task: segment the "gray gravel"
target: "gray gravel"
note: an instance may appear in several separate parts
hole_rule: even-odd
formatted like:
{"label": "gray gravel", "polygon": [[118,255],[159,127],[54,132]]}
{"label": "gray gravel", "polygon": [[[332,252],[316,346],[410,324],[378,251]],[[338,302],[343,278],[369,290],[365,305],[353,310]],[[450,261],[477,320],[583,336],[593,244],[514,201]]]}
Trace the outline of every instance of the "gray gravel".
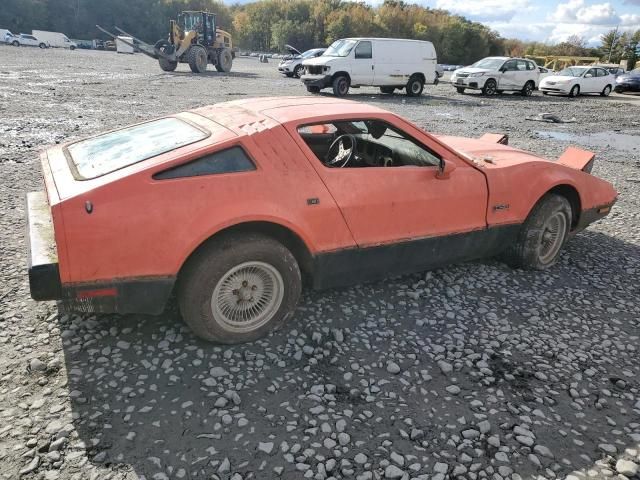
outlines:
{"label": "gray gravel", "polygon": [[[492,259],[345,289],[305,293],[295,318],[282,330],[254,344],[228,347],[209,345],[193,337],[172,306],[162,317],[58,315],[55,304],[30,301],[25,273],[24,193],[41,188],[37,151],[44,146],[159,115],[249,95],[306,94],[298,81],[277,76],[274,62],[264,65],[250,58],[237,60],[232,75],[190,75],[182,65],[176,74],[163,74],[149,58],[101,52],[0,48],[0,371],[0,475],[5,478],[72,479],[199,478],[218,479],[467,479],[639,478],[640,450],[640,290],[640,124],[637,105],[598,97],[570,99],[542,97],[456,95],[448,85],[427,88],[429,94],[419,99],[378,95],[375,89],[354,90],[352,98],[380,105],[403,115],[433,132],[474,136],[487,132],[507,132],[513,145],[556,158],[569,143],[536,131],[601,134],[574,139],[595,149],[599,158],[593,173],[614,183],[622,195],[611,216],[570,241],[556,268],[546,273],[515,271]],[[544,112],[578,120],[576,124],[550,125],[524,121],[524,117]],[[613,129],[638,138],[633,151],[611,133]]]}

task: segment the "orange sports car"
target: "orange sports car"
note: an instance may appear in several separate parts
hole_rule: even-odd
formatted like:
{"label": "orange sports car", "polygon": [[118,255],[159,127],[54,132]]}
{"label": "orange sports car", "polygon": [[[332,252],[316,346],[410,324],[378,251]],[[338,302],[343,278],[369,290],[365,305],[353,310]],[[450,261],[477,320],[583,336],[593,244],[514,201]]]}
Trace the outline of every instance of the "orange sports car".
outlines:
{"label": "orange sports car", "polygon": [[253,99],[217,104],[119,129],[47,150],[41,155],[45,192],[28,193],[29,280],[32,297],[37,300],[60,300],[61,309],[80,312],[161,313],[171,294],[175,291],[183,318],[198,336],[218,342],[235,343],[257,339],[292,316],[305,279],[315,289],[347,284],[500,254],[510,265],[543,270],[552,266],[569,236],[608,214],[618,195],[612,184],[590,175],[594,154],[571,147],[555,162],[506,145],[507,137],[491,133],[476,139],[431,135],[399,116],[374,106],[332,98],[281,97]]}

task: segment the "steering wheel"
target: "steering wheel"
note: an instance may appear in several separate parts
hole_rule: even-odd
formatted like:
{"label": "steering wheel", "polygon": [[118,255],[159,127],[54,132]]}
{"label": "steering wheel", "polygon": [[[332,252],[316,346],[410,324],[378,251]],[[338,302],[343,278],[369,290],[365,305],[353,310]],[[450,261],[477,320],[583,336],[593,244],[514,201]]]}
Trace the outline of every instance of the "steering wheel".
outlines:
{"label": "steering wheel", "polygon": [[354,155],[356,144],[356,140],[354,136],[350,134],[343,134],[336,138],[332,143],[327,152],[324,164],[331,167],[341,168],[345,167],[350,162]]}

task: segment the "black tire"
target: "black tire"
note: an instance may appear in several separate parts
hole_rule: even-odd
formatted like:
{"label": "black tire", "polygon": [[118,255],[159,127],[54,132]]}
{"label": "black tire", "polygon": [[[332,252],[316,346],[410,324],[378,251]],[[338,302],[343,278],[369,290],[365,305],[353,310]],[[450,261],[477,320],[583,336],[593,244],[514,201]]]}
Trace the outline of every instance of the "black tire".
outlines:
{"label": "black tire", "polygon": [[169,60],[165,58],[159,56],[158,61],[161,69],[166,72],[172,72],[176,70],[178,63],[179,62]]}
{"label": "black tire", "polygon": [[332,83],[333,91],[334,95],[340,97],[346,96],[349,90],[350,84],[349,78],[344,75],[339,75],[334,78]]}
{"label": "black tire", "polygon": [[71,52],[72,51],[76,49],[76,47],[72,46],[70,48]]}
{"label": "black tire", "polygon": [[301,77],[304,70],[304,68],[302,64],[299,64],[294,68],[293,75],[295,78],[299,78]]}
{"label": "black tire", "polygon": [[463,87],[456,87],[456,89],[457,93],[462,94],[464,94],[466,89]]}
{"label": "black tire", "polygon": [[222,72],[227,73],[231,71],[233,62],[233,57],[232,52],[228,49],[223,49],[218,53],[217,62],[215,67],[218,72]]}
{"label": "black tire", "polygon": [[[572,212],[571,207],[567,199],[560,195],[549,193],[544,196],[535,206],[520,229],[515,243],[506,250],[502,255],[503,260],[508,264],[515,267],[538,270],[544,270],[549,268],[556,262],[563,245],[566,241],[570,230],[572,219]],[[556,243],[547,251],[550,229],[554,224],[559,226],[551,241]]]}
{"label": "black tire", "polygon": [[422,79],[417,75],[412,75],[406,85],[406,92],[407,96],[413,97],[417,97],[421,95],[423,91],[424,87],[424,83]]}
{"label": "black tire", "polygon": [[535,88],[535,85],[533,81],[529,81],[527,82],[526,82],[522,90],[521,89],[521,94],[524,96],[530,96],[532,95]]}
{"label": "black tire", "polygon": [[600,94],[600,95],[605,97],[610,95],[612,89],[611,86],[612,85],[606,85],[603,90]]}
{"label": "black tire", "polygon": [[393,94],[395,90],[395,87],[383,86],[380,88],[381,93],[386,94]]}
{"label": "black tire", "polygon": [[189,49],[187,53],[187,59],[192,72],[195,73],[203,73],[207,70],[208,57],[206,49],[204,47],[197,45],[192,45]]}
{"label": "black tire", "polygon": [[491,96],[496,94],[497,92],[497,84],[495,80],[493,79],[488,79],[482,89],[482,93],[485,95]]}
{"label": "black tire", "polygon": [[307,86],[306,88],[309,93],[317,94],[320,92],[320,88],[316,86]]}
{"label": "black tire", "polygon": [[574,85],[571,89],[569,93],[569,97],[577,97],[580,93],[580,89],[579,85]]}
{"label": "black tire", "polygon": [[[179,307],[184,320],[196,335],[206,340],[228,344],[234,344],[252,341],[264,336],[270,331],[278,328],[293,315],[301,292],[301,274],[296,260],[289,250],[276,240],[260,234],[226,235],[211,242],[195,254],[187,263],[180,275],[177,287]],[[266,289],[259,288],[261,277],[256,274],[251,281],[242,280],[242,268],[263,268],[260,266],[267,266],[281,276],[272,286],[273,293],[280,301],[274,301],[268,314],[253,330],[240,331],[220,313],[218,317],[214,316],[216,288],[220,289],[227,285],[227,294],[219,296],[218,304],[227,302],[222,308],[228,312],[241,302],[254,302],[253,297],[256,291],[261,296],[257,303],[264,302]],[[232,291],[228,290],[234,287],[232,280],[242,282]],[[249,281],[257,283],[250,287]],[[247,321],[243,316],[240,323]],[[255,315],[255,310],[248,314]],[[249,262],[258,266],[252,267]]]}
{"label": "black tire", "polygon": [[39,46],[40,49],[44,49],[47,48],[46,44],[44,43],[40,43]]}
{"label": "black tire", "polygon": [[20,46],[19,42],[17,41],[13,41],[12,44],[13,46],[18,47]]}

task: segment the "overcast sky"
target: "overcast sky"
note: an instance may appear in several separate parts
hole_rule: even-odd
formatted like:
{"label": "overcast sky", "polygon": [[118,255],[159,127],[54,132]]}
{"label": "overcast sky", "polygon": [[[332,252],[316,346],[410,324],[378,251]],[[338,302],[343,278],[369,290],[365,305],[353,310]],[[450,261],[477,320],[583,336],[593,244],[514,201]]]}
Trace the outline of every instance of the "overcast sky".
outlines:
{"label": "overcast sky", "polygon": [[570,0],[564,1],[538,0],[420,0],[415,2],[425,6],[442,8],[487,25],[498,32],[504,37],[512,37],[527,40],[558,42],[565,40],[570,35],[577,34],[584,37],[590,45],[597,45],[601,34],[619,25],[621,29],[635,30],[640,28],[640,0],[612,0],[608,1],[588,0]]}

